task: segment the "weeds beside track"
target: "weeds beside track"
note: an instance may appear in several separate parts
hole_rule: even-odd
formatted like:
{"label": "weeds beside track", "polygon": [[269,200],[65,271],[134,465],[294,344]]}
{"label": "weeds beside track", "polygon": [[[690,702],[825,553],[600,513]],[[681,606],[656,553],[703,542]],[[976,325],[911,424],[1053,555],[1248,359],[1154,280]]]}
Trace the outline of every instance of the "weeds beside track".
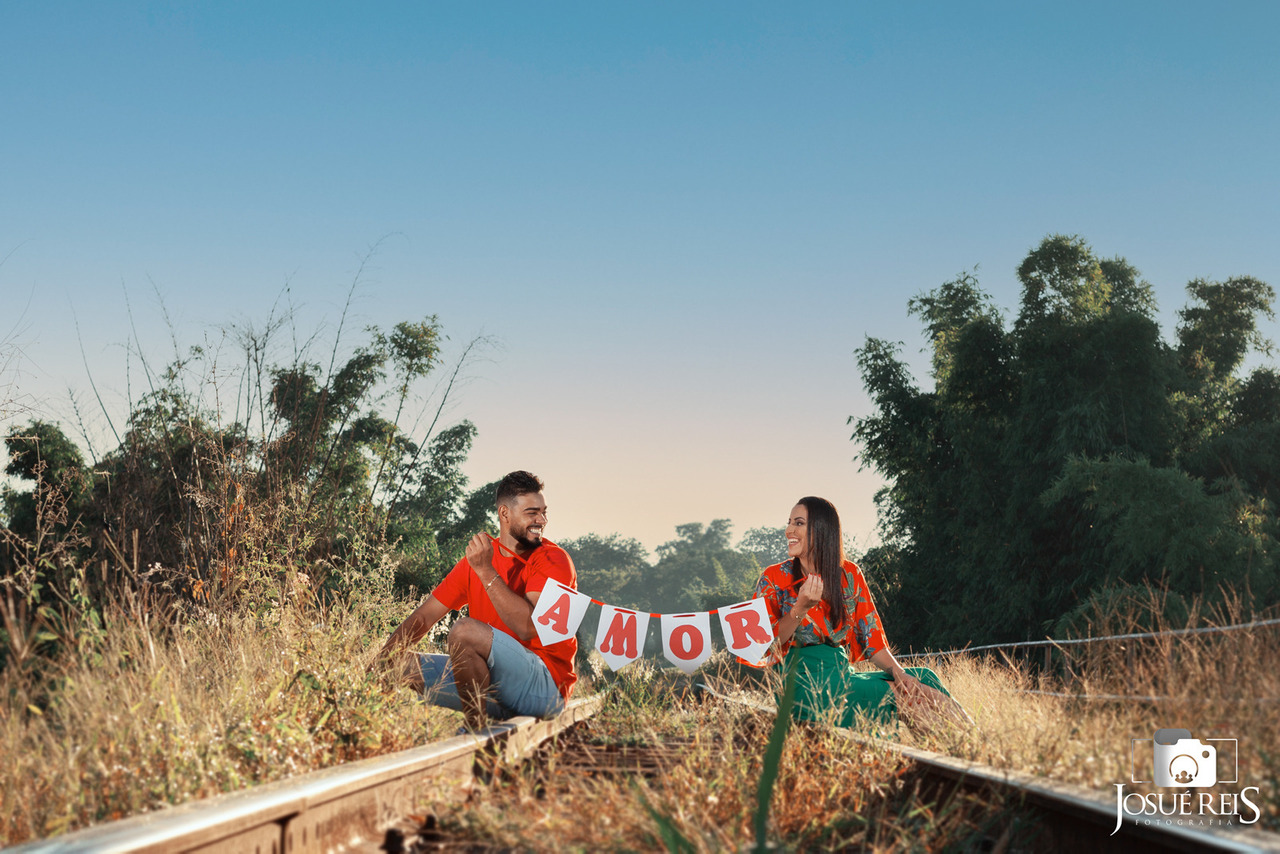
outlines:
{"label": "weeds beside track", "polygon": [[116,822],[14,849],[27,854],[78,854],[82,852],[256,852],[264,854],[344,850],[386,851],[387,841],[398,837],[395,825],[419,803],[425,786],[437,786],[450,793],[470,785],[474,767],[483,757],[489,777],[507,763],[518,761],[547,739],[595,713],[601,704],[598,696],[575,699],[561,715],[547,722],[525,717],[495,724],[475,735],[461,735],[415,749],[351,763],[239,793]]}
{"label": "weeds beside track", "polygon": [[[773,719],[765,703],[694,693],[687,678],[642,670],[619,675],[605,699],[575,700],[571,713],[556,722],[494,727],[487,756],[472,753],[481,741],[465,737],[332,769],[241,793],[37,843],[23,851],[139,850],[236,850],[283,851],[326,850],[632,850],[717,851],[750,849],[756,838],[757,798],[770,761],[765,754]],[[1255,831],[1200,834],[1156,826],[1109,835],[1114,814],[1099,793],[825,726],[794,725],[783,746],[764,826],[770,845],[793,850],[900,850],[1099,851],[1280,850],[1277,837]],[[405,770],[414,764],[436,775],[436,783],[424,787]],[[237,827],[219,826],[220,809]],[[527,754],[529,761],[514,765],[510,757]]]}

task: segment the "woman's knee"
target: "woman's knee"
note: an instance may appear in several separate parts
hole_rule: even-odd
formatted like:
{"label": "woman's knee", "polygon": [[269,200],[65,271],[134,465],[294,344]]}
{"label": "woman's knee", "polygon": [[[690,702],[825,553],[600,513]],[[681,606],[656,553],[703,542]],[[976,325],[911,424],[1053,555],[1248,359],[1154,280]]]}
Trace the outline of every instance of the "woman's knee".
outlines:
{"label": "woman's knee", "polygon": [[937,674],[932,669],[925,667],[910,667],[905,669],[907,673],[915,677],[922,685],[944,693],[948,693]]}

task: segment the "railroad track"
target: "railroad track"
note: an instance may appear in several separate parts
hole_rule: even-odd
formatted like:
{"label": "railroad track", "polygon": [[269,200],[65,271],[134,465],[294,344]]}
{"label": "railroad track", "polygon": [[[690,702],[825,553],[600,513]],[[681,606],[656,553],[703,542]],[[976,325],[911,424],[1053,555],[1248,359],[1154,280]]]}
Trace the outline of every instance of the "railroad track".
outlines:
{"label": "railroad track", "polygon": [[[1020,772],[1004,770],[839,729],[843,736],[873,749],[898,753],[912,762],[926,787],[941,801],[959,789],[981,793],[994,802],[1032,813],[1045,838],[1036,844],[1036,851],[1087,851],[1093,854],[1108,852],[1280,852],[1280,835],[1247,828],[1188,827],[1161,823],[1136,823],[1127,815],[1117,833],[1117,802],[1086,788]],[[699,688],[725,702],[746,706],[771,715],[777,714],[774,706],[725,695],[702,683]]]}
{"label": "railroad track", "polygon": [[546,721],[524,716],[493,725],[475,735],[462,735],[411,750],[355,762],[225,795],[137,816],[5,850],[14,854],[73,854],[80,852],[178,852],[270,854],[303,854],[307,852],[373,852],[394,849],[399,826],[411,812],[424,785],[452,782],[463,788],[472,781],[478,758],[484,756],[487,762],[512,763],[518,761],[554,735],[594,714],[603,705],[600,695],[572,700],[560,716]]}
{"label": "railroad track", "polygon": [[[251,852],[255,854],[293,854],[297,852],[438,850],[467,845],[476,840],[454,837],[413,815],[428,787],[442,783],[463,789],[475,779],[475,773],[502,775],[495,767],[512,766],[537,750],[550,737],[591,716],[603,706],[602,696],[573,700],[563,715],[547,722],[522,717],[471,736],[461,736],[405,752],[354,763],[224,796],[188,804],[9,849],[14,852]],[[928,797],[941,804],[963,790],[999,809],[1015,810],[1031,819],[1039,833],[1032,850],[1109,852],[1280,851],[1280,835],[1248,829],[1189,828],[1159,824],[1135,825],[1128,819],[1116,835],[1116,801],[1078,786],[998,769],[842,730],[844,736],[873,750],[898,752],[912,763],[912,773]],[[679,761],[686,746],[677,740],[646,747],[598,744],[579,738],[571,749],[556,752],[555,773],[591,777],[605,784],[621,776],[655,777]],[[706,685],[700,687],[720,700],[774,715],[774,706],[723,695]],[[990,840],[994,850],[1005,850],[1008,840]]]}

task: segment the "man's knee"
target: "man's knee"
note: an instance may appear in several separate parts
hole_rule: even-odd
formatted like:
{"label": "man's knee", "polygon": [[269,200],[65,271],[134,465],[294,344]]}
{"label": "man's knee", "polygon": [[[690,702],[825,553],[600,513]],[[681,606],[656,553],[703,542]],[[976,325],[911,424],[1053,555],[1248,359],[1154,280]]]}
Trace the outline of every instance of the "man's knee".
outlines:
{"label": "man's knee", "polygon": [[451,628],[448,635],[448,647],[451,655],[457,655],[461,653],[470,652],[477,654],[482,658],[487,659],[492,645],[493,629],[487,623],[471,618],[460,618]]}

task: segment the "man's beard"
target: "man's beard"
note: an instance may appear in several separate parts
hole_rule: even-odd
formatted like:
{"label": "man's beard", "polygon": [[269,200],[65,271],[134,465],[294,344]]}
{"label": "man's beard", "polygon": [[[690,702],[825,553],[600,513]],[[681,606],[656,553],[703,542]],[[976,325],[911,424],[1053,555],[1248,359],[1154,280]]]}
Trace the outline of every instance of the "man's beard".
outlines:
{"label": "man's beard", "polygon": [[520,548],[528,550],[534,549],[540,546],[542,542],[540,534],[537,540],[528,538],[528,527],[522,533],[512,532],[512,537]]}

